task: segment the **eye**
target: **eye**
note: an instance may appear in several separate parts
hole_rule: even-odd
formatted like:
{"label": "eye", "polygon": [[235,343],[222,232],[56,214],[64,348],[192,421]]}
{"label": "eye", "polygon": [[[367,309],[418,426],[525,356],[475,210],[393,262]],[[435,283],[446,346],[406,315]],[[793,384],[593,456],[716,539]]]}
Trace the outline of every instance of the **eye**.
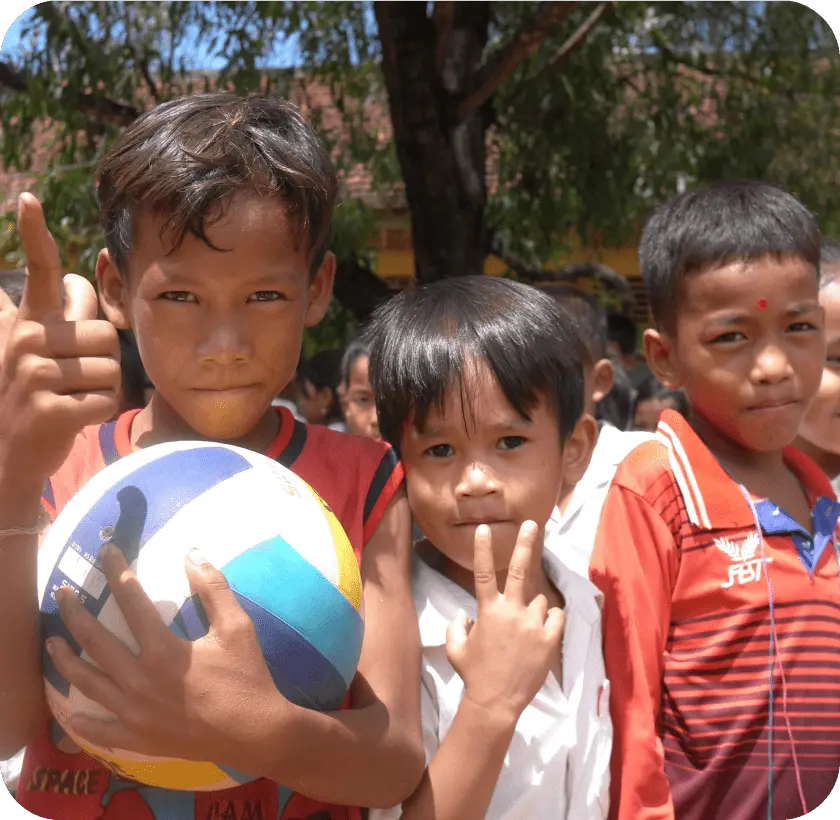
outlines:
{"label": "eye", "polygon": [[812,330],[816,330],[816,326],[809,322],[796,322],[788,326],[788,330],[796,333],[805,332]]}
{"label": "eye", "polygon": [[161,294],[160,298],[169,301],[187,303],[185,302],[195,302],[197,299],[194,294],[184,291],[172,291],[170,292],[166,292]]}
{"label": "eye", "polygon": [[424,452],[433,458],[440,459],[448,457],[454,453],[454,449],[448,444],[443,444],[433,445]]}
{"label": "eye", "polygon": [[270,302],[279,301],[285,298],[282,293],[275,291],[258,291],[252,295],[251,300],[257,302]]}
{"label": "eye", "polygon": [[525,444],[527,440],[521,436],[506,436],[499,440],[499,449],[506,450],[512,450],[517,449]]}
{"label": "eye", "polygon": [[836,355],[831,355],[826,357],[826,366],[840,368],[840,356]]}
{"label": "eye", "polygon": [[724,333],[717,336],[711,340],[711,344],[723,344],[739,342],[745,340],[746,338],[743,333],[736,331],[732,331],[730,332]]}

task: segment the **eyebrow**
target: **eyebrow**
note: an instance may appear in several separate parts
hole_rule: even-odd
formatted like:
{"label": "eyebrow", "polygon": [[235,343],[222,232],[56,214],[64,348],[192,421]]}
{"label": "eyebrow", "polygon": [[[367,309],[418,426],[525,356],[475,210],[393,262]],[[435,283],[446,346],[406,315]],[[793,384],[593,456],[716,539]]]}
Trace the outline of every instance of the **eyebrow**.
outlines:
{"label": "eyebrow", "polygon": [[[503,433],[522,429],[524,427],[528,427],[533,426],[533,422],[523,417],[521,419],[511,420],[488,425],[488,429],[498,433]],[[418,431],[419,434],[426,437],[439,437],[446,436],[451,430],[451,428],[445,427],[427,427]]]}
{"label": "eyebrow", "polygon": [[[789,307],[785,313],[786,317],[795,317],[807,314],[815,311],[819,309],[819,305],[817,301],[805,303],[795,304]],[[748,321],[749,317],[747,313],[741,313],[737,314],[729,314],[716,317],[711,320],[715,325],[729,326],[739,324]]]}

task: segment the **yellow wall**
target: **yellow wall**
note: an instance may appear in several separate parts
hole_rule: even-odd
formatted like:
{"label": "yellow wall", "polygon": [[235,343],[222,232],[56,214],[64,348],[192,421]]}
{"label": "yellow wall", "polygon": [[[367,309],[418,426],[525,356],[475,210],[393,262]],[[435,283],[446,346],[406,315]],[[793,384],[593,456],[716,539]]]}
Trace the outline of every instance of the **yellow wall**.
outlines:
{"label": "yellow wall", "polygon": [[[582,262],[599,262],[630,278],[639,277],[637,248],[629,248],[601,250],[578,248],[559,260],[558,266]],[[379,250],[376,254],[375,272],[381,277],[388,279],[407,279],[412,277],[414,273],[413,253],[409,250]],[[499,275],[506,270],[506,266],[496,257],[488,257],[485,263],[484,273],[488,275]]]}

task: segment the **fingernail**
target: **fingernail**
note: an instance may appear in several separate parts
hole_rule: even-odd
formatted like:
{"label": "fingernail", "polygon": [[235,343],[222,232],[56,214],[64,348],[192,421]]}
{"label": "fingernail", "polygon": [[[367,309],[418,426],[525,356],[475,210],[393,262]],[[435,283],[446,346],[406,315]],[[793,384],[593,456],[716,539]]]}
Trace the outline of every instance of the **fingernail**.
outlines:
{"label": "fingernail", "polygon": [[206,559],[200,551],[195,548],[191,548],[188,553],[188,557],[191,562],[197,566],[202,566],[208,563]]}
{"label": "fingernail", "polygon": [[55,593],[55,598],[57,602],[61,605],[66,603],[70,601],[70,596],[74,593],[67,587],[60,587]]}
{"label": "fingernail", "polygon": [[50,657],[54,656],[55,649],[56,647],[56,643],[54,638],[50,638],[45,641],[45,646],[46,650]]}
{"label": "fingernail", "polygon": [[113,544],[107,543],[100,547],[99,554],[100,559],[109,559],[114,553],[114,549]]}

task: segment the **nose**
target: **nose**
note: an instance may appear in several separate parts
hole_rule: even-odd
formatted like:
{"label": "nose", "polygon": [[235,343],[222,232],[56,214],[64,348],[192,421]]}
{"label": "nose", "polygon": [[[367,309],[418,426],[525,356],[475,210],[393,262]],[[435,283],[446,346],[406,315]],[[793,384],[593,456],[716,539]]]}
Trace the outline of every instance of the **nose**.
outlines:
{"label": "nose", "polygon": [[223,365],[232,365],[247,361],[252,355],[252,347],[248,334],[240,324],[229,317],[222,317],[215,315],[208,318],[203,337],[198,350],[199,355],[202,360]]}
{"label": "nose", "polygon": [[791,363],[783,345],[775,342],[764,344],[758,351],[752,369],[751,378],[754,383],[773,384],[786,380],[793,375]]}
{"label": "nose", "polygon": [[472,461],[464,471],[456,488],[457,495],[464,497],[479,497],[488,495],[497,491],[496,480],[486,466],[476,461]]}

